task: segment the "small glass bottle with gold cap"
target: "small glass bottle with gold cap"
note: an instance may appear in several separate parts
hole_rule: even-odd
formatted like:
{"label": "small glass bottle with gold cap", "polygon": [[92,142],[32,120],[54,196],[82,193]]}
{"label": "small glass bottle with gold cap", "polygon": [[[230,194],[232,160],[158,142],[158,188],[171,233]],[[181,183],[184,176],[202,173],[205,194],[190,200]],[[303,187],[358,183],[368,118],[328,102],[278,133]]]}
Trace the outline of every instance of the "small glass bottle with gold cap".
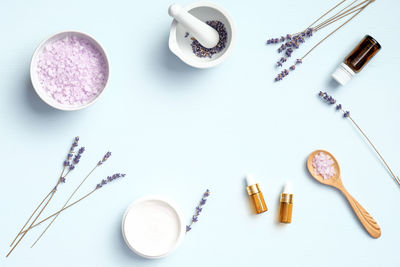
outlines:
{"label": "small glass bottle with gold cap", "polygon": [[291,223],[292,218],[293,202],[293,196],[291,183],[287,182],[284,187],[284,189],[280,197],[280,208],[279,221],[282,223]]}
{"label": "small glass bottle with gold cap", "polygon": [[268,210],[268,209],[264,200],[264,198],[259,186],[255,181],[252,175],[248,174],[246,177],[247,187],[246,187],[248,195],[249,195],[251,200],[254,205],[255,210],[257,214],[263,213],[264,212]]}

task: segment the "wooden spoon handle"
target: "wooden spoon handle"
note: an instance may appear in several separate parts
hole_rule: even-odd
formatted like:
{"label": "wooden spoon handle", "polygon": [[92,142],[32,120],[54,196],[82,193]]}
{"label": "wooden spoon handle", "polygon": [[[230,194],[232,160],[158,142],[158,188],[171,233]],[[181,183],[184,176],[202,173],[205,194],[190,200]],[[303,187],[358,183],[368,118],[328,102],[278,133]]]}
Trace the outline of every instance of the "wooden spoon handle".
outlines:
{"label": "wooden spoon handle", "polygon": [[381,235],[381,230],[379,226],[375,220],[373,218],[356,200],[343,188],[343,190],[342,191],[361,223],[369,234],[374,238],[379,238]]}

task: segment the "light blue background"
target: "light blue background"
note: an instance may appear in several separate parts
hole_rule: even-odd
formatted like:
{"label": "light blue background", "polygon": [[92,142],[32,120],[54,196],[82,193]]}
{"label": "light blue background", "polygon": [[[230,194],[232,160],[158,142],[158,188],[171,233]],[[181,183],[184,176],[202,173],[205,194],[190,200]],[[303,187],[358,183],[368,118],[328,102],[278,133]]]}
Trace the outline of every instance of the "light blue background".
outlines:
{"label": "light blue background", "polygon": [[[266,39],[302,29],[338,1],[214,1],[229,10],[237,25],[237,44],[229,59],[215,69],[197,70],[185,65],[169,52],[167,42],[171,20],[166,13],[171,1],[44,1],[3,0],[0,4],[1,54],[0,76],[1,170],[0,203],[1,219],[0,236],[1,266],[308,266],[399,266],[400,206],[400,191],[375,154],[351,123],[319,100],[315,93],[325,89],[336,97],[370,136],[396,173],[400,174],[399,73],[399,1],[377,1],[308,56],[301,67],[279,84],[272,81],[277,72],[273,66],[278,57],[275,48],[263,45]],[[111,78],[107,89],[95,105],[79,112],[63,112],[50,108],[37,97],[30,84],[29,75],[30,58],[37,45],[50,34],[71,29],[86,32],[94,36],[107,50],[111,64]],[[198,222],[179,248],[167,258],[152,261],[139,258],[127,249],[120,233],[121,218],[127,206],[142,195],[158,193],[171,197],[180,205],[188,220],[206,187],[213,192]],[[91,177],[77,196],[84,194],[106,175],[116,172],[127,172],[126,179],[110,185],[60,216],[35,248],[30,248],[40,229],[31,232],[9,258],[5,259],[9,243],[35,206],[54,184],[69,145],[74,135],[79,135],[87,150],[79,166],[59,191],[47,212],[56,210],[97,160],[109,149],[114,153],[109,161]],[[340,162],[343,180],[347,188],[374,217],[383,229],[379,240],[372,239],[361,227],[344,198],[335,190],[314,182],[305,171],[305,161],[308,154],[319,147],[332,152]],[[364,70],[345,87],[337,87],[329,76],[346,55],[366,33],[380,41],[383,48]],[[270,211],[258,216],[251,214],[242,178],[246,172],[251,172],[258,178]],[[292,225],[281,225],[276,223],[279,194],[284,183],[289,180],[295,185],[295,201]],[[299,57],[330,31],[326,29],[318,33],[294,55]]]}

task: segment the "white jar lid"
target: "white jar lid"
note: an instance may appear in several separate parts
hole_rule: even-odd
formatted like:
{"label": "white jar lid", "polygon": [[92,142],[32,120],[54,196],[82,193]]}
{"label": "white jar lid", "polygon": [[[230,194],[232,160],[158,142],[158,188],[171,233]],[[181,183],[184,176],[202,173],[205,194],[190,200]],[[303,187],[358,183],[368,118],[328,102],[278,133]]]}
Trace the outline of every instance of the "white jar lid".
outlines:
{"label": "white jar lid", "polygon": [[152,259],[164,257],[176,249],[183,239],[186,229],[182,214],[177,206],[170,200],[161,196],[151,195],[137,200],[130,205],[124,215],[122,223],[122,234],[127,245],[132,251],[141,256],[147,258]]}
{"label": "white jar lid", "polygon": [[344,85],[354,77],[356,73],[348,66],[344,63],[341,63],[341,64],[332,75],[332,76],[339,84]]}

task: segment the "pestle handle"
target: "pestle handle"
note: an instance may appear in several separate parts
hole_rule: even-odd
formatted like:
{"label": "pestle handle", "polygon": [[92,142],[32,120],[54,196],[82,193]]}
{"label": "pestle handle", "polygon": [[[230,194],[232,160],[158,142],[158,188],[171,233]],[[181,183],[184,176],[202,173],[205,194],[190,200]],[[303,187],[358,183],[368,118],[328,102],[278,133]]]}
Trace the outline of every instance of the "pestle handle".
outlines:
{"label": "pestle handle", "polygon": [[169,7],[168,14],[180,23],[185,28],[198,40],[200,44],[207,48],[213,48],[218,44],[219,40],[219,35],[217,31],[210,26],[205,23],[197,18],[186,11],[180,6],[176,4],[173,4]]}

